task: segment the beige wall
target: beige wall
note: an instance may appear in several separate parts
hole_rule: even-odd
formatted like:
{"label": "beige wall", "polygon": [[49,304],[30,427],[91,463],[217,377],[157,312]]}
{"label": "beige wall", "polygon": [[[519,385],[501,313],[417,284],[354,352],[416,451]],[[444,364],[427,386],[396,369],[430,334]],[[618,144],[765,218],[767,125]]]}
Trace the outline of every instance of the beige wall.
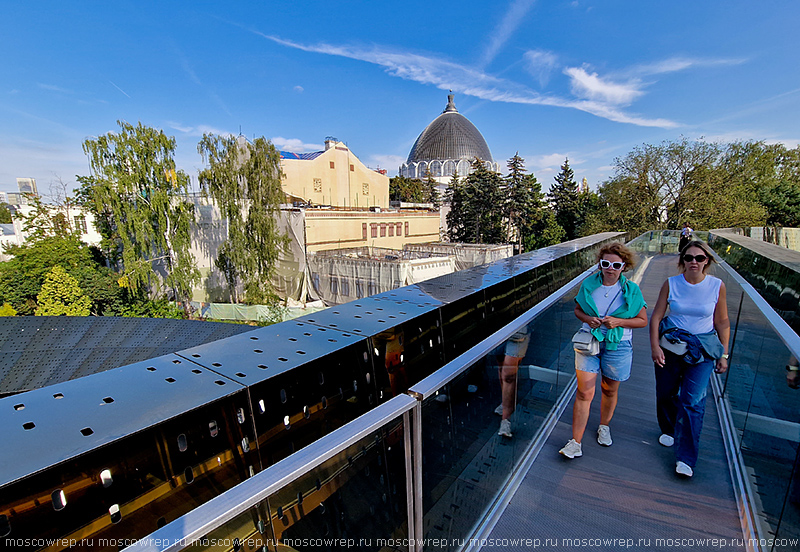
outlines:
{"label": "beige wall", "polygon": [[365,208],[375,206],[389,208],[389,178],[367,167],[341,142],[331,142],[326,145],[327,149],[314,160],[291,159],[282,159],[281,164],[283,173],[282,186],[286,194],[308,201],[314,204],[353,208]]}
{"label": "beige wall", "polygon": [[[407,243],[420,243],[439,241],[439,212],[360,212],[313,210],[306,210],[306,242],[308,251],[316,251],[365,246],[371,246],[400,249]],[[366,225],[366,240],[364,236],[364,225]],[[399,223],[400,235],[396,232]],[[377,236],[373,238],[373,228]]]}

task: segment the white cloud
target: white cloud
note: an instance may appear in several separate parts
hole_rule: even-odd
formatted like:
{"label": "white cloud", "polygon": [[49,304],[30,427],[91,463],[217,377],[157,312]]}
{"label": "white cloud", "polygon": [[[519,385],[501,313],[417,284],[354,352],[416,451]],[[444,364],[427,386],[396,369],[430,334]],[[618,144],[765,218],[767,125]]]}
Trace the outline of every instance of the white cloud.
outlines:
{"label": "white cloud", "polygon": [[386,169],[392,171],[396,171],[406,160],[406,158],[401,156],[388,154],[372,154],[369,159],[369,166],[376,168]]}
{"label": "white cloud", "polygon": [[229,136],[235,134],[230,132],[206,125],[189,126],[183,125],[177,122],[169,121],[167,123],[169,127],[188,136],[196,137],[200,137],[204,134],[213,134],[221,136]]}
{"label": "white cloud", "polygon": [[544,87],[548,82],[552,71],[557,67],[557,57],[551,52],[539,50],[529,50],[523,54],[526,70],[539,81],[540,86]]}
{"label": "white cloud", "polygon": [[[388,74],[423,84],[433,85],[442,90],[448,90],[490,101],[534,105],[545,105],[576,109],[613,121],[649,127],[672,128],[678,126],[675,122],[664,119],[649,119],[621,111],[614,105],[593,98],[569,99],[543,95],[517,83],[489,75],[479,70],[444,60],[439,56],[427,56],[413,53],[384,50],[377,47],[365,48],[324,44],[306,45],[253,31],[260,36],[282,45],[304,51],[337,56],[363,61],[383,67]],[[613,87],[609,87],[605,93],[600,95],[605,98],[619,96],[620,92],[613,93]]]}
{"label": "white cloud", "polygon": [[293,89],[294,91],[300,93],[304,92],[304,88],[302,86],[296,85],[298,86],[294,86]]}
{"label": "white cloud", "polygon": [[573,94],[582,98],[614,105],[628,105],[644,93],[640,89],[641,85],[639,81],[632,80],[626,83],[616,83],[601,77],[596,73],[590,73],[584,68],[573,68],[564,68],[564,73],[571,78],[571,87]]}
{"label": "white cloud", "polygon": [[[551,154],[541,155],[532,157],[529,162],[532,166],[545,168],[544,167],[556,166],[560,167],[569,156],[569,153],[553,153]],[[574,164],[571,160],[570,165]]]}
{"label": "white cloud", "polygon": [[319,144],[305,143],[302,140],[294,138],[286,138],[278,136],[271,138],[271,141],[279,150],[299,153],[324,150],[324,146]]}
{"label": "white cloud", "polygon": [[650,64],[633,66],[628,72],[630,74],[643,76],[661,74],[680,71],[698,67],[704,67],[734,65],[738,65],[749,61],[745,58],[722,58],[718,59],[708,58],[698,58],[674,57]]}
{"label": "white cloud", "polygon": [[498,26],[490,33],[491,39],[488,46],[482,55],[480,65],[484,67],[493,61],[497,54],[517,29],[522,22],[525,16],[532,7],[536,0],[513,0]]}

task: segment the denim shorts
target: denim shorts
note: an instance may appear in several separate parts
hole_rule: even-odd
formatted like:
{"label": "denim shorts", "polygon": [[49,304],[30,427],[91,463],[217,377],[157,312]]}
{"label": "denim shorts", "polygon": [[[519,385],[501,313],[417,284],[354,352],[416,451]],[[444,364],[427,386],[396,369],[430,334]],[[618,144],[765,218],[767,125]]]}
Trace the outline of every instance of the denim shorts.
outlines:
{"label": "denim shorts", "polygon": [[611,380],[623,382],[629,379],[631,374],[632,354],[632,345],[630,340],[620,342],[617,349],[613,351],[606,351],[605,346],[605,341],[600,342],[600,352],[595,356],[584,355],[576,351],[575,354],[575,362],[576,370],[591,373],[601,373],[603,377]]}
{"label": "denim shorts", "polygon": [[518,358],[524,358],[526,354],[530,340],[530,334],[527,330],[527,328],[525,328],[515,333],[505,344],[505,349],[504,351],[505,355]]}

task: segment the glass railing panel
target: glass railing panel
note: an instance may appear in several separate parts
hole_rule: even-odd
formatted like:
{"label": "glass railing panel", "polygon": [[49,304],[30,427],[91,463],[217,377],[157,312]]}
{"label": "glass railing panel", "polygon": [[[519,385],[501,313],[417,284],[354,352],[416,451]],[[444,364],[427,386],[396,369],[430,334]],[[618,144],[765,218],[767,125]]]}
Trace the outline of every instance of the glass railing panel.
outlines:
{"label": "glass railing panel", "polygon": [[409,520],[413,519],[409,506],[411,467],[411,439],[410,414],[418,402],[405,394],[392,399],[218,496],[131,546],[135,550],[176,552],[184,549],[200,551],[247,551],[280,552],[291,550],[408,550],[413,532],[409,530]]}
{"label": "glass railing panel", "polygon": [[421,395],[423,536],[429,543],[435,538],[442,546],[436,550],[457,550],[484,517],[533,443],[574,374],[574,354],[571,347],[571,335],[581,326],[573,311],[577,283],[583,278],[577,278],[546,305],[535,308],[498,332],[502,336],[478,344],[442,370],[452,369],[452,377],[443,378],[439,384],[430,384],[425,380],[410,390]]}
{"label": "glass railing panel", "polygon": [[388,547],[407,548],[408,530],[407,497],[404,437],[401,419],[396,420],[367,436],[269,497],[269,513],[278,547],[287,546],[300,551],[325,549],[356,548],[363,550],[378,550]]}
{"label": "glass railing panel", "polygon": [[798,531],[797,519],[782,519],[784,512],[790,513],[798,507],[785,500],[790,494],[793,469],[796,461],[800,436],[800,390],[794,387],[795,379],[787,379],[786,365],[792,360],[791,352],[768,323],[750,297],[744,296],[739,317],[733,359],[726,392],[735,426],[740,437],[741,452],[751,477],[751,486],[760,498],[759,516],[768,533],[775,534],[780,526],[783,531]]}

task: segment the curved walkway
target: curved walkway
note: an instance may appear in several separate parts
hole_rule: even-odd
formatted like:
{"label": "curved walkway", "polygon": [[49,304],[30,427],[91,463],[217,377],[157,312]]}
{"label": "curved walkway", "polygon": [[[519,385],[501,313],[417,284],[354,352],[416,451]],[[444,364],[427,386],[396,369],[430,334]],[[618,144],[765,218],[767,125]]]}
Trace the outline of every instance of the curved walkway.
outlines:
{"label": "curved walkway", "polygon": [[[504,550],[575,550],[580,549],[661,551],[746,550],[712,391],[707,404],[699,459],[692,479],[680,479],[674,472],[675,462],[672,449],[658,445],[659,431],[655,416],[655,381],[646,328],[633,332],[634,362],[631,379],[621,386],[619,402],[611,426],[614,445],[602,448],[594,439],[599,421],[600,394],[599,383],[583,443],[583,456],[572,460],[563,457],[557,452],[571,436],[572,402],[567,408],[515,494],[492,531],[484,550],[493,547]],[[676,274],[676,255],[660,255],[653,258],[644,271],[641,287],[651,312],[661,285],[667,277]]]}

